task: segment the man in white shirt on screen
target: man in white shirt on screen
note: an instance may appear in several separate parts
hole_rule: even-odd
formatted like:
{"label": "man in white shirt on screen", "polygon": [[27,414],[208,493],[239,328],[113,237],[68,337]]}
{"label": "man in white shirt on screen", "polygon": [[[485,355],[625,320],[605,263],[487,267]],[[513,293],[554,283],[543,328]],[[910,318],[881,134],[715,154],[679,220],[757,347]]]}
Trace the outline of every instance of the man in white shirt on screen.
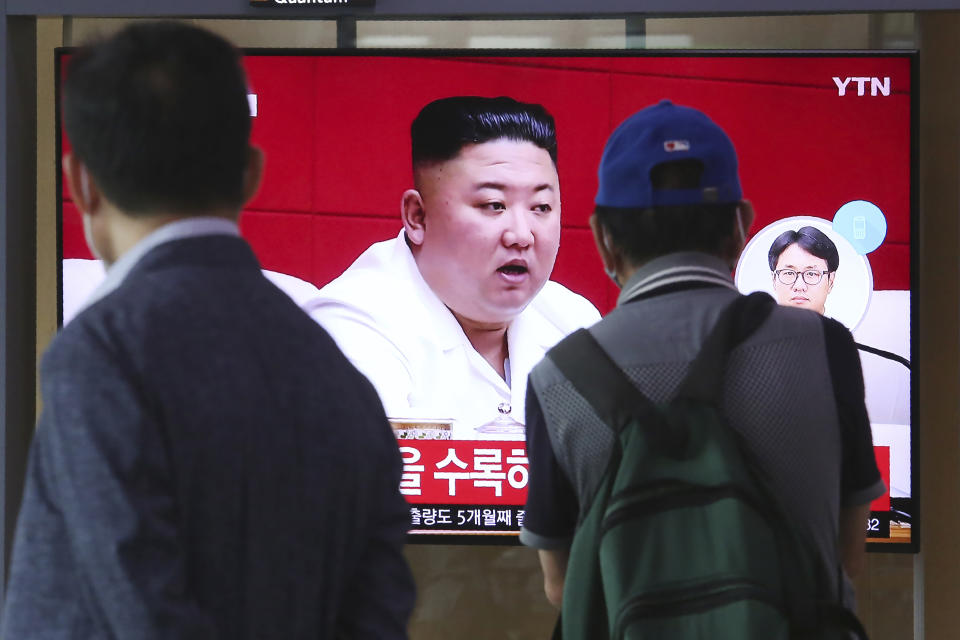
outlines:
{"label": "man in white shirt on screen", "polygon": [[549,279],[559,249],[561,208],[554,118],[540,105],[520,103],[512,99],[460,96],[437,100],[425,106],[411,125],[414,188],[403,193],[401,212],[403,228],[397,238],[372,245],[339,277],[325,287],[309,310],[377,389],[390,418],[451,419],[454,439],[522,439],[527,374],[551,346],[574,329],[594,323],[600,315],[590,302]]}

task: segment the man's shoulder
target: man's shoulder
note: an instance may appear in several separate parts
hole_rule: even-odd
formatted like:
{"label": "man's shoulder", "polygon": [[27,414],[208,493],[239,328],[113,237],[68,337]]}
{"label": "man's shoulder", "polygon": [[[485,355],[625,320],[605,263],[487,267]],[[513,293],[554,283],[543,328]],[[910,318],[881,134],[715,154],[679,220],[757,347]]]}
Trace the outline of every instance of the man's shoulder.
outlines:
{"label": "man's shoulder", "polygon": [[759,338],[808,340],[814,339],[823,344],[827,352],[833,339],[852,341],[852,336],[849,330],[841,323],[835,319],[823,316],[814,311],[775,305],[768,319],[756,333]]}
{"label": "man's shoulder", "polygon": [[226,265],[214,268],[200,267],[172,261],[141,269],[138,265],[114,288],[82,310],[68,326],[83,318],[86,327],[102,324],[121,324],[132,330],[139,324],[153,324],[161,319],[174,324],[191,321],[176,314],[176,309],[189,308],[195,309],[218,308],[249,300],[252,293],[271,291],[275,289],[256,266]]}
{"label": "man's shoulder", "polygon": [[[700,322],[705,329],[709,329],[720,315],[732,302],[743,294],[726,287],[709,286],[681,290],[628,302],[620,305],[594,327],[602,340],[625,334],[635,334],[638,322],[642,322],[643,330],[652,336],[667,335],[681,324],[685,322]],[[836,324],[835,320],[825,318],[812,311],[777,305],[771,301],[772,307],[768,317],[753,335],[759,339],[776,335],[784,337],[823,332],[824,321]]]}
{"label": "man's shoulder", "polygon": [[[709,331],[721,313],[739,294],[726,288],[706,288],[689,290],[630,302],[620,306],[588,328],[598,342],[618,362],[625,366],[638,366],[693,357],[699,349],[700,341]],[[849,334],[843,326],[833,320],[823,318],[814,312],[775,305],[767,318],[743,345],[751,347],[775,343],[774,350],[785,348],[791,353],[817,345],[825,352],[825,334],[830,331]],[[557,369],[547,358],[535,368],[534,380],[541,385],[563,380]]]}
{"label": "man's shoulder", "polygon": [[[76,344],[99,343],[102,348],[119,349],[148,353],[157,348],[169,348],[176,340],[175,336],[215,335],[221,339],[227,335],[248,335],[255,340],[260,333],[258,323],[269,318],[271,325],[284,325],[291,331],[318,332],[320,328],[306,316],[288,292],[279,288],[255,262],[236,264],[228,261],[223,264],[196,266],[189,263],[173,260],[141,268],[134,268],[116,287],[80,311],[61,331],[64,348],[74,348]],[[214,349],[218,340],[208,341]],[[311,284],[298,281],[315,291]]]}
{"label": "man's shoulder", "polygon": [[539,323],[538,336],[546,348],[546,355],[531,370],[529,377],[530,384],[537,390],[565,380],[559,369],[548,356],[550,349],[569,339],[570,334],[580,329],[590,330],[604,321],[596,308],[590,301],[555,282],[549,281],[524,312],[528,316],[535,316]]}
{"label": "man's shoulder", "polygon": [[108,344],[103,338],[105,325],[101,320],[102,311],[98,312],[94,307],[85,310],[56,334],[43,354],[41,361],[41,372],[45,375],[62,372],[68,368],[81,367],[88,359],[89,354],[105,350]]}
{"label": "man's shoulder", "polygon": [[341,274],[320,288],[317,299],[320,304],[336,303],[372,309],[384,306],[393,300],[404,295],[410,284],[409,272],[398,260],[396,254],[398,238],[373,243]]}
{"label": "man's shoulder", "polygon": [[131,374],[133,363],[132,353],[140,345],[150,342],[143,339],[144,333],[128,321],[124,306],[113,298],[113,292],[82,311],[57,333],[45,351],[40,362],[40,380],[45,402],[53,405],[59,402],[77,403],[77,393],[87,394],[81,389],[88,389],[93,385],[110,385],[111,381]]}
{"label": "man's shoulder", "polygon": [[601,316],[596,307],[586,298],[574,292],[557,282],[553,281],[548,281],[532,300],[528,308],[557,328],[565,335],[579,328],[584,328],[592,325],[600,320]]}

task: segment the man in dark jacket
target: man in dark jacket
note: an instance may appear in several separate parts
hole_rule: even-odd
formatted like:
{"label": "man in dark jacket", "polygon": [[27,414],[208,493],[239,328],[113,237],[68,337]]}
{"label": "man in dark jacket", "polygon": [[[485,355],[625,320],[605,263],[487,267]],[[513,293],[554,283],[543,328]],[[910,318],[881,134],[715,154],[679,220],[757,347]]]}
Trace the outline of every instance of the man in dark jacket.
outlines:
{"label": "man in dark jacket", "polygon": [[73,151],[64,157],[64,172],[93,251],[109,265],[107,276],[86,307],[53,342],[41,365],[43,409],[32,448],[0,635],[9,640],[21,638],[403,638],[414,597],[412,579],[402,553],[410,511],[398,491],[402,461],[374,389],[344,358],[327,334],[263,276],[250,248],[238,235],[236,220],[242,207],[256,191],[262,168],[262,154],[251,146],[246,83],[237,52],[221,38],[183,23],[138,24],[70,56],[62,113]]}

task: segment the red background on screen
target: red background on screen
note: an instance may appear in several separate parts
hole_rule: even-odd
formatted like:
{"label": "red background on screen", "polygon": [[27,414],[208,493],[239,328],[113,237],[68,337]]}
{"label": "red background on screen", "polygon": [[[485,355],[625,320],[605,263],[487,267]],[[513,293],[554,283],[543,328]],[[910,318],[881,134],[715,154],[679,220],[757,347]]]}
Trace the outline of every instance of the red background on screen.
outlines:
{"label": "red background on screen", "polygon": [[[258,116],[254,119],[253,142],[266,151],[266,175],[260,192],[244,212],[240,226],[265,268],[294,275],[321,286],[338,275],[372,242],[393,237],[399,232],[399,196],[412,185],[408,133],[411,120],[429,100],[452,95],[504,95],[545,105],[557,121],[563,228],[560,251],[553,278],[589,298],[604,312],[612,307],[617,293],[602,271],[587,224],[596,190],[596,170],[607,135],[632,112],[665,98],[704,110],[727,131],[738,149],[743,190],[758,212],[752,232],[784,216],[809,215],[830,219],[841,205],[860,198],[874,203],[885,213],[889,229],[884,244],[870,256],[875,289],[909,289],[910,177],[910,60],[902,57],[508,57],[405,57],[316,55],[291,56],[249,55],[245,61],[252,92],[258,95]],[[88,257],[79,218],[64,187],[63,257]],[[840,97],[832,77],[891,77],[891,96],[857,96],[854,82]]]}
{"label": "red background on screen", "polygon": [[889,446],[875,446],[874,451],[875,457],[882,481],[887,489],[884,494],[872,501],[870,505],[870,511],[876,511],[885,512],[890,510],[890,460],[891,454]]}

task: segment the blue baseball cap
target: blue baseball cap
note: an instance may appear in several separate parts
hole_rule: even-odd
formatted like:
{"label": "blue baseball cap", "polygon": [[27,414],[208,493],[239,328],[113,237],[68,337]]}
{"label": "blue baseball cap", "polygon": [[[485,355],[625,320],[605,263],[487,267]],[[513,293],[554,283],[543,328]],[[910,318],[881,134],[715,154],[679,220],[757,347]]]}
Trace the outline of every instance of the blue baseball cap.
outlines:
{"label": "blue baseball cap", "polygon": [[[731,141],[724,131],[705,114],[693,108],[675,105],[668,99],[638,111],[618,126],[608,140],[598,170],[599,186],[595,201],[596,206],[627,208],[715,203],[735,203],[742,199],[736,151]],[[694,189],[653,189],[649,172],[658,164],[686,159],[698,159],[703,166],[701,185]]]}

